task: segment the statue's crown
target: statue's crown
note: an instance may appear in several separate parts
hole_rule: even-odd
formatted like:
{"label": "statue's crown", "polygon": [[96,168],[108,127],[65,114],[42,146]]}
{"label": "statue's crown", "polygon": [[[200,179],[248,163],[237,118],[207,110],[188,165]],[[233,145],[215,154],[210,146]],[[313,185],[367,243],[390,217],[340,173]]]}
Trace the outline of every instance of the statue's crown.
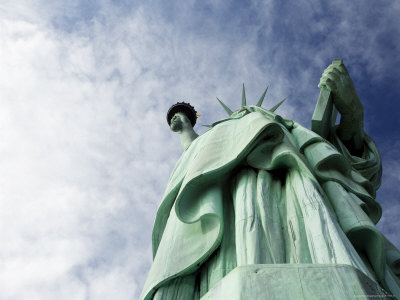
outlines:
{"label": "statue's crown", "polygon": [[[232,116],[234,113],[228,106],[219,99],[217,97],[217,99],[229,116]],[[268,90],[268,87],[267,87],[264,92],[261,96],[256,105],[256,106],[261,107],[262,104],[264,100],[266,94]],[[245,88],[243,83],[242,96],[242,108],[246,106],[247,106],[246,99]],[[278,103],[268,110],[271,112],[274,112],[286,99],[284,99]]]}

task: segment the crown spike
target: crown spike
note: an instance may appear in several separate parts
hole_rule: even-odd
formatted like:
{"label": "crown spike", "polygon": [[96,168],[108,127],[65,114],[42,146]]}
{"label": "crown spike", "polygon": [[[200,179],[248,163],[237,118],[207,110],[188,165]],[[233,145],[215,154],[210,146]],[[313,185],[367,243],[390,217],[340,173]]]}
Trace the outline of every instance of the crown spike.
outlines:
{"label": "crown spike", "polygon": [[261,107],[262,103],[263,103],[264,99],[269,87],[267,85],[267,87],[257,103],[256,106]]}
{"label": "crown spike", "polygon": [[270,109],[268,110],[272,112],[274,112],[278,107],[279,109],[279,107],[286,99],[285,97],[283,100],[278,103]]}
{"label": "crown spike", "polygon": [[217,99],[224,109],[228,114],[229,116],[232,115],[233,111],[226,106],[221,100],[217,98]]}
{"label": "crown spike", "polygon": [[243,107],[247,105],[246,102],[245,87],[243,82],[242,95],[242,107]]}

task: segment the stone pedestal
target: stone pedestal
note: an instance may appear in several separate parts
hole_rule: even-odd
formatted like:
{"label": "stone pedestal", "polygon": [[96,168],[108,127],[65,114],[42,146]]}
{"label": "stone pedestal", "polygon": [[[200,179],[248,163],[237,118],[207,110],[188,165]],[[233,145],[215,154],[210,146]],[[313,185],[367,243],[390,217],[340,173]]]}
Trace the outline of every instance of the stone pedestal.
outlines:
{"label": "stone pedestal", "polygon": [[343,300],[352,299],[356,300],[387,299],[395,299],[384,290],[374,281],[353,267],[348,265],[322,265],[300,264],[287,264],[265,265],[260,264],[237,267],[225,277],[220,282],[201,298],[201,300],[219,300],[223,299],[236,300],[255,300],[259,299],[266,300],[278,299],[287,300],[293,299],[298,300],[328,299],[337,300]]}

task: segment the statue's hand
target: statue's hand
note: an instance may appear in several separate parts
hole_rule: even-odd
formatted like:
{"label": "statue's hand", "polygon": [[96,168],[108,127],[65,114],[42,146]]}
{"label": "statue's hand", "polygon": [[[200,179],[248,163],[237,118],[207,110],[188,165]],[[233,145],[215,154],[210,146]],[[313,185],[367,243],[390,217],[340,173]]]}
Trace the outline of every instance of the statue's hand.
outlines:
{"label": "statue's hand", "polygon": [[353,155],[361,155],[363,151],[364,130],[363,127],[363,106],[358,96],[353,83],[345,66],[341,63],[335,63],[335,62],[327,67],[323,73],[318,87],[327,89],[333,93],[333,103],[341,115],[340,123],[337,132],[338,136],[344,143]]}
{"label": "statue's hand", "polygon": [[358,96],[353,83],[346,68],[343,64],[332,64],[327,67],[323,73],[319,83],[318,87],[327,89],[333,93],[333,101],[337,109],[342,116],[343,117],[351,117],[354,121],[358,121],[363,119],[363,107],[361,102]]}

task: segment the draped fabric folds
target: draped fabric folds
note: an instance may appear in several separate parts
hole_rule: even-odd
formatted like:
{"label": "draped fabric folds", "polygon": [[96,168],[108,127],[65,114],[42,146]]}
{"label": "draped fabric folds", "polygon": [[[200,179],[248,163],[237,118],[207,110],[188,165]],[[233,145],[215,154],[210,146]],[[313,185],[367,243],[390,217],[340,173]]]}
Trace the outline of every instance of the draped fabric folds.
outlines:
{"label": "draped fabric folds", "polygon": [[243,107],[229,119],[218,122],[208,131],[196,139],[180,158],[172,174],[157,214],[153,234],[153,251],[154,261],[142,293],[141,299],[198,299],[235,267],[240,265],[285,263],[340,264],[352,265],[393,293],[399,295],[399,278],[400,252],[374,227],[381,215],[381,208],[374,199],[376,190],[380,185],[381,165],[380,156],[372,140],[367,136],[365,140],[365,150],[362,158],[352,157],[332,130],[330,142],[296,123],[255,106]]}

